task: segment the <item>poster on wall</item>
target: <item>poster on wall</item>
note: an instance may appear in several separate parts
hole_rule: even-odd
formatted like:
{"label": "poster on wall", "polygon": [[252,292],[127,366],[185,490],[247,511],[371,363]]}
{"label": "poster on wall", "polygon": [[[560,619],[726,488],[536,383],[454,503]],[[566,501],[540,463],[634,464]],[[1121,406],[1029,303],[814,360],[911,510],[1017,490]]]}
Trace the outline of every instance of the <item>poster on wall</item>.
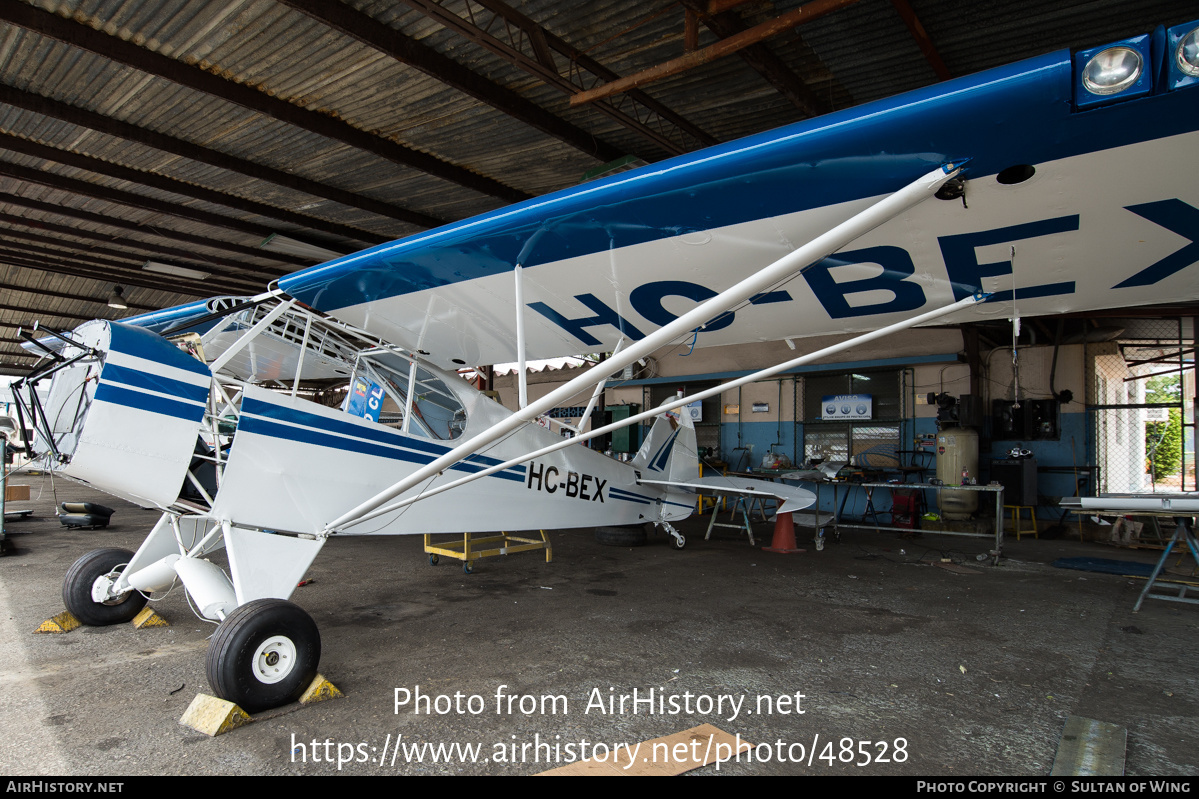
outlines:
{"label": "poster on wall", "polygon": [[821,420],[847,420],[851,421],[868,420],[872,419],[872,394],[854,394],[852,395],[830,395],[822,397],[821,406]]}
{"label": "poster on wall", "polygon": [[352,415],[378,422],[381,407],[385,392],[377,383],[360,378],[355,378],[352,390],[349,396],[347,412]]}

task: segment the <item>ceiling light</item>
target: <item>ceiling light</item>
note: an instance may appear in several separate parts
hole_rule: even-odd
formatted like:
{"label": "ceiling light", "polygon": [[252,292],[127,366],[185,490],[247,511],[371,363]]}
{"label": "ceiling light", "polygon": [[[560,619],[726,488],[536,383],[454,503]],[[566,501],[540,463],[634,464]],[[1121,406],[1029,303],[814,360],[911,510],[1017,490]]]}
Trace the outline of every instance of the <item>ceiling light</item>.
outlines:
{"label": "ceiling light", "polygon": [[310,259],[320,262],[328,261],[342,256],[344,254],[278,234],[270,234],[259,246],[263,249]]}
{"label": "ceiling light", "polygon": [[210,273],[199,270],[152,261],[148,261],[142,266],[142,270],[186,278],[201,280],[210,277]]}
{"label": "ceiling light", "polygon": [[119,285],[114,287],[107,301],[108,306],[115,309],[127,309],[128,307],[123,295],[123,288]]}

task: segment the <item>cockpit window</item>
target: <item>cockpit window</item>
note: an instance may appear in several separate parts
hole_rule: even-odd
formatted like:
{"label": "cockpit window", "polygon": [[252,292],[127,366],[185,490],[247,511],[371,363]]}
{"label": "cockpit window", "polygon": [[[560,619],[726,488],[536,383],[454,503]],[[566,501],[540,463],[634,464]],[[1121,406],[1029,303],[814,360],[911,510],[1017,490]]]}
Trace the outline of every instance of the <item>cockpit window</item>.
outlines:
{"label": "cockpit window", "polygon": [[412,375],[412,363],[393,353],[379,353],[360,357],[350,386],[346,406],[346,412],[414,434],[437,440],[450,440],[459,437],[465,428],[466,414],[462,404],[439,377],[417,364]]}

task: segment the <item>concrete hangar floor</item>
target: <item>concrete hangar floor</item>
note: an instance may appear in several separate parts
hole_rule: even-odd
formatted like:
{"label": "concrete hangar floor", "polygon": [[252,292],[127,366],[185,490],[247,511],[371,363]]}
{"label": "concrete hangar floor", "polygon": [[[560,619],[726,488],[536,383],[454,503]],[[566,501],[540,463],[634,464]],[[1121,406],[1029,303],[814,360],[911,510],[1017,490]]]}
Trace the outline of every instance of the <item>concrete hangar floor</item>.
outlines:
{"label": "concrete hangar floor", "polygon": [[[203,657],[213,626],[197,620],[179,589],[153,605],[172,626],[138,631],[128,625],[35,636],[39,623],[62,610],[59,585],[74,559],[97,546],[136,547],[157,516],[71,482],[56,481],[57,500],[102,502],[118,509],[107,531],[67,531],[54,519],[54,494],[48,479],[18,477],[32,488],[32,518],[7,524],[16,549],[0,561],[0,645],[5,653],[0,708],[0,771],[12,775],[536,774],[583,755],[613,757],[623,767],[636,744],[708,723],[755,746],[754,755],[689,773],[770,774],[1048,775],[1068,715],[1075,714],[1127,727],[1127,775],[1193,775],[1199,771],[1199,615],[1192,606],[1150,601],[1133,615],[1141,581],[1051,567],[1057,557],[1082,555],[1154,562],[1156,552],[1120,550],[1074,540],[1009,540],[998,567],[974,560],[989,541],[927,534],[912,540],[866,530],[845,531],[841,543],[791,556],[766,553],[731,532],[704,543],[705,516],[685,523],[688,548],[675,552],[662,535],[635,549],[600,546],[588,531],[551,532],[553,563],[534,553],[480,561],[469,576],[453,561],[431,568],[418,537],[345,538],[330,542],[292,598],[314,617],[323,633],[321,671],[345,693],[345,698],[264,713],[251,724],[212,739],[177,723],[197,693],[208,692]],[[933,566],[944,556],[972,570],[967,574]]]}

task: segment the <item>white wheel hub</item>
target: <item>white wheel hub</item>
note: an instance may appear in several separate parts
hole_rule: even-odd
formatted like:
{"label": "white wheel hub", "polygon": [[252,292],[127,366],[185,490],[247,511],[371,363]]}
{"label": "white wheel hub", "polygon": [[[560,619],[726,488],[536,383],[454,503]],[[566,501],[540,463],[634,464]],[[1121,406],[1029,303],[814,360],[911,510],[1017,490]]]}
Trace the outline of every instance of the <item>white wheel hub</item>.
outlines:
{"label": "white wheel hub", "polygon": [[253,661],[253,674],[258,681],[268,685],[283,681],[294,669],[298,662],[296,646],[291,639],[284,636],[272,636],[261,643],[256,650]]}
{"label": "white wheel hub", "polygon": [[116,581],[111,574],[99,576],[92,585],[91,594],[93,601],[99,604],[110,605],[117,605],[124,601],[128,598],[128,592],[121,594],[113,595],[113,588]]}

